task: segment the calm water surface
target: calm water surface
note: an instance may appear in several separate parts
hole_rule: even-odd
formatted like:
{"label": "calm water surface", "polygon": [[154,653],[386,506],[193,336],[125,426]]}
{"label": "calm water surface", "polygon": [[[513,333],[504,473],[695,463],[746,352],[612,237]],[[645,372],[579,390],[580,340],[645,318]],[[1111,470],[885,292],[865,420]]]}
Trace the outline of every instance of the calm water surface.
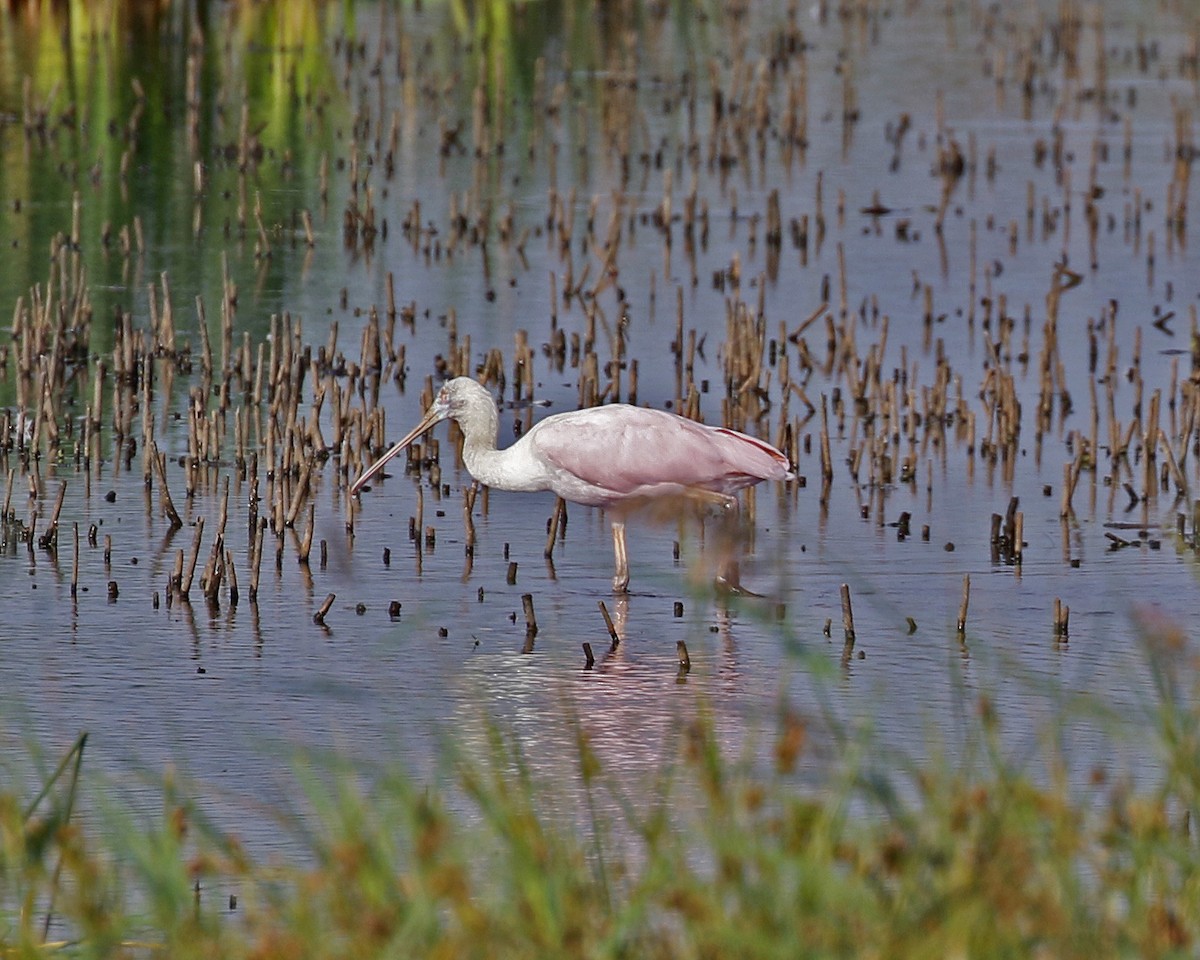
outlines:
{"label": "calm water surface", "polygon": [[[990,12],[978,4],[869,4],[865,15],[805,6],[788,29],[786,3],[618,14],[580,4],[531,4],[463,26],[437,3],[401,13],[372,4],[252,9],[200,5],[201,53],[181,12],[150,19],[7,13],[0,62],[0,307],[7,316],[49,277],[49,241],[72,230],[72,196],[79,194],[79,249],[94,312],[92,359],[110,354],[116,310],[146,329],[167,273],[179,337],[198,345],[197,296],[217,342],[223,270],[238,287],[235,335],[259,344],[285,311],[315,348],[338,323],[338,347],[353,361],[370,311],[387,309],[387,275],[414,322],[397,326],[409,375],[380,389],[390,439],[421,415],[420,387],[449,349],[451,323],[477,363],[499,348],[510,376],[518,331],[533,345],[536,407],[502,411],[502,443],[531,418],[578,405],[580,368],[542,352],[556,323],[569,336],[586,331],[585,305],[551,300],[569,267],[546,227],[552,191],[575,200],[571,270],[602,273],[598,250],[620,193],[618,282],[598,294],[600,364],[610,359],[604,331],[626,314],[626,361],[638,361],[638,403],[676,403],[676,296],[702,347],[693,370],[705,420],[722,420],[727,305],[739,298],[757,310],[814,404],[831,403],[832,486],[822,503],[818,415],[790,400],[806,484],[757,490],[755,535],[743,578],[771,599],[726,604],[706,584],[696,523],[631,528],[632,595],[612,598],[609,528],[601,514],[576,507],[550,567],[542,556],[552,497],[495,493],[475,510],[476,554],[466,569],[462,472],[442,427],[441,488],[400,469],[366,495],[349,537],[344,482],[331,463],[313,474],[317,531],[327,562],[300,566],[290,530],[279,569],[270,532],[257,605],[245,599],[249,482],[226,460],[183,502],[189,378],[157,379],[153,414],[186,527],[172,535],[140,473],[115,457],[106,426],[104,462],[79,470],[68,445],[59,464],[40,464],[37,501],[13,452],[15,517],[46,516],[65,478],[64,524],[99,525],[99,544],[81,546],[79,598],[72,602],[70,537],[56,556],[9,536],[1,564],[0,682],[12,741],[32,734],[51,752],[90,730],[93,764],[136,796],[172,762],[194,779],[206,811],[265,850],[283,843],[272,810],[295,802],[294,758],[326,751],[433,773],[448,740],[471,747],[489,720],[511,729],[547,778],[570,769],[576,717],[623,782],[646,781],[674,756],[679,722],[707,710],[731,754],[765,750],[784,701],[820,730],[806,774],[818,783],[838,726],[875,730],[880,751],[963,753],[981,692],[995,701],[1014,757],[1031,758],[1052,731],[1082,779],[1098,763],[1141,777],[1155,770],[1137,735],[1154,700],[1139,623],[1194,623],[1200,612],[1194,553],[1172,535],[1188,501],[1172,484],[1132,507],[1109,461],[1103,366],[1116,349],[1115,415],[1126,430],[1136,411],[1135,349],[1145,401],[1161,390],[1163,427],[1179,437],[1172,391],[1192,374],[1188,329],[1200,291],[1194,245],[1165,223],[1179,156],[1190,157],[1197,20],[1184,5],[1110,1],[1079,23],[1077,73],[1059,48],[1055,3]],[[935,386],[939,351],[978,426],[974,449],[956,428],[893,445],[894,460],[913,454],[917,479],[876,489],[847,465],[866,428],[838,411],[851,386],[827,367],[824,320],[802,334],[815,366],[803,374],[795,330],[827,297],[836,316],[842,282],[860,357],[888,330],[882,377],[921,393]],[[227,538],[243,586],[240,604],[154,603],[203,516],[206,558],[226,477],[232,494]],[[1013,331],[998,350],[1021,407],[1021,437],[1008,457],[986,457],[984,390],[1002,299]],[[1047,302],[1057,262],[1081,276],[1062,296],[1058,327],[1061,386],[1072,398],[1038,438],[1036,421]],[[1100,401],[1100,468],[1080,474],[1069,520],[1060,519],[1062,473],[1091,429],[1090,384]],[[1019,497],[1027,546],[1019,568],[993,556],[989,523]],[[513,219],[515,240],[449,249],[453,215]],[[729,117],[754,110],[756,82],[771,110],[764,151],[738,155]],[[353,169],[387,232],[349,242],[344,230]],[[788,159],[780,143],[790,87],[804,92],[805,144]],[[938,233],[938,152],[954,141],[964,157]],[[708,215],[707,241],[688,247],[680,220],[693,186]],[[843,663],[840,584],[851,586],[858,643]],[[771,191],[778,191],[784,238],[775,263],[765,236]],[[779,373],[764,376],[767,437],[778,439]],[[420,487],[435,547],[408,539]],[[532,593],[541,631],[527,652],[521,594]],[[667,190],[676,215],[669,246],[652,218]],[[258,154],[238,169],[243,103]],[[1054,598],[1071,606],[1069,643],[1053,635]],[[965,643],[954,629],[966,574],[972,587]],[[614,612],[624,641],[611,653],[598,601]],[[19,408],[12,345],[0,402]],[[187,77],[193,68],[200,109],[189,141]],[[138,218],[144,247],[125,253],[117,237]],[[402,229],[417,201],[425,234],[415,245]],[[1100,370],[1089,369],[1089,325],[1099,325]],[[329,592],[338,595],[323,629],[311,616]],[[1099,222],[1093,267],[1087,225],[1089,198]],[[713,137],[717,83],[728,143]],[[789,227],[808,217],[810,242],[801,250]],[[677,674],[677,640],[689,646],[691,673]],[[485,143],[472,133],[478,115],[494,120]],[[597,242],[580,240],[594,202]],[[584,671],[583,641],[597,649],[596,668]],[[717,283],[737,260],[742,286]],[[907,511],[913,535],[900,540],[895,523]],[[302,212],[311,213],[315,246],[306,245]],[[631,137],[628,170],[613,145]],[[272,249],[260,249],[256,202]],[[1182,462],[1193,487],[1200,455]],[[712,142],[734,159],[709,163]],[[1105,533],[1138,542],[1114,551]]]}

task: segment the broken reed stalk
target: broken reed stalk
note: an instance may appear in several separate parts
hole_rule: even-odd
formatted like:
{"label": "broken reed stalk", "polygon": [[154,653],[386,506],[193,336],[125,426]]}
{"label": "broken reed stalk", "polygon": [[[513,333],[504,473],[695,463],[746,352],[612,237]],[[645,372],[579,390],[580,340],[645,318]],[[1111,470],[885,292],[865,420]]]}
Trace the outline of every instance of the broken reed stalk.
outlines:
{"label": "broken reed stalk", "polygon": [[5,496],[3,508],[0,512],[0,522],[7,523],[11,516],[11,505],[15,474],[15,468],[10,468],[8,472]]}
{"label": "broken reed stalk", "polygon": [[161,500],[163,508],[168,518],[171,531],[179,529],[184,525],[175,507],[168,488],[165,470],[165,455],[160,453],[156,443],[151,441],[151,454],[152,464],[159,479]]}
{"label": "broken reed stalk", "polygon": [[1160,428],[1158,432],[1159,441],[1166,454],[1169,471],[1176,485],[1179,496],[1184,499],[1188,499],[1189,495],[1186,478],[1180,467],[1165,430]]}
{"label": "broken reed stalk", "polygon": [[1069,625],[1070,607],[1062,603],[1061,599],[1056,597],[1054,601],[1053,612],[1053,633],[1056,638],[1065,642],[1069,636]]}
{"label": "broken reed stalk", "polygon": [[820,456],[822,475],[823,479],[827,482],[833,478],[833,469],[829,434],[828,411],[828,400],[823,395],[822,399],[820,443]]}
{"label": "broken reed stalk", "polygon": [[538,632],[538,627],[534,607],[532,594],[526,593],[521,596],[523,612],[526,622],[526,628],[527,636],[532,637],[536,636]]}
{"label": "broken reed stalk", "polygon": [[308,564],[315,531],[315,503],[310,502],[309,507],[306,531],[300,545],[298,560],[300,564],[304,565]]}
{"label": "broken reed stalk", "polygon": [[681,674],[689,672],[691,667],[690,656],[686,644],[682,639],[676,641],[679,670]]}
{"label": "broken reed stalk", "polygon": [[265,517],[258,522],[256,535],[253,541],[253,550],[250,567],[249,601],[255,604],[257,600],[266,525]]}
{"label": "broken reed stalk", "polygon": [[565,521],[566,504],[562,497],[556,497],[555,508],[548,529],[544,552],[545,558],[552,558],[554,545],[558,536],[561,524]]}
{"label": "broken reed stalk", "polygon": [[856,637],[854,625],[850,588],[848,584],[844,583],[840,587],[843,624],[846,642],[852,647]]}
{"label": "broken reed stalk", "polygon": [[223,532],[225,520],[224,510],[219,522],[212,550],[201,575],[201,584],[205,597],[211,602],[215,600],[217,591],[223,576],[224,552],[224,543]]}
{"label": "broken reed stalk", "polygon": [[856,639],[853,618],[850,587],[844,582],[840,588],[844,634],[844,640],[841,661],[843,666],[848,665],[852,657]]}
{"label": "broken reed stalk", "polygon": [[79,525],[77,521],[73,525],[73,536],[74,546],[72,564],[72,576],[71,580],[70,593],[73,598],[77,596],[79,573],[79,562],[80,548]]}
{"label": "broken reed stalk", "polygon": [[224,545],[223,538],[219,532],[215,538],[213,551],[202,582],[205,597],[208,602],[215,605],[218,601],[220,588],[224,574]]}
{"label": "broken reed stalk", "polygon": [[962,598],[959,610],[957,622],[957,631],[960,637],[965,634],[970,595],[970,574],[964,574],[963,581]]}
{"label": "broken reed stalk", "polygon": [[218,537],[224,538],[228,517],[229,495],[229,478],[227,475],[224,479],[222,500],[220,506],[217,530]]}
{"label": "broken reed stalk", "polygon": [[612,645],[614,649],[619,645],[620,639],[608,609],[603,601],[598,601],[598,606],[609,634],[612,641]]}
{"label": "broken reed stalk", "polygon": [[205,520],[201,517],[196,519],[196,531],[191,552],[180,582],[180,597],[184,600],[188,600],[190,588],[193,580],[201,544]]}
{"label": "broken reed stalk", "polygon": [[301,469],[300,476],[293,493],[292,499],[286,515],[285,526],[290,528],[294,526],[303,505],[303,501],[308,492],[311,479],[312,464],[311,459],[306,459]]}
{"label": "broken reed stalk", "polygon": [[56,552],[58,537],[58,525],[64,501],[67,483],[63,481],[60,485],[48,528],[39,540],[39,545],[45,549]]}
{"label": "broken reed stalk", "polygon": [[228,584],[229,602],[231,607],[236,607],[239,599],[239,591],[232,550],[226,550],[225,555],[225,567],[228,579]]}
{"label": "broken reed stalk", "polygon": [[336,598],[335,593],[329,593],[321,605],[313,616],[313,622],[319,625],[325,626],[325,618],[332,606]]}
{"label": "broken reed stalk", "polygon": [[1064,463],[1063,470],[1063,478],[1060,508],[1060,517],[1069,517],[1073,515],[1073,510],[1071,501],[1074,487],[1073,478],[1073,462]]}
{"label": "broken reed stalk", "polygon": [[476,533],[473,518],[473,510],[477,494],[477,487],[472,483],[464,491],[463,509],[465,532],[465,552],[468,557],[473,557],[476,543]]}
{"label": "broken reed stalk", "polygon": [[585,655],[585,669],[590,669],[594,666],[595,660],[592,648],[590,643],[586,641],[582,643],[582,648]]}

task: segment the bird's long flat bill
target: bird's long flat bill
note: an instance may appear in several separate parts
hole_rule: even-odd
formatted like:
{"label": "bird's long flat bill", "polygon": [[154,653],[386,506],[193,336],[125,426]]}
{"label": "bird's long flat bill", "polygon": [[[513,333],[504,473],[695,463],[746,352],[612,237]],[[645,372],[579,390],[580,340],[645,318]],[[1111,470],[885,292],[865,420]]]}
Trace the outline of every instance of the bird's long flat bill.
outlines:
{"label": "bird's long flat bill", "polygon": [[348,490],[351,496],[357,495],[362,489],[391,459],[404,450],[417,438],[446,417],[446,409],[435,402],[427,411],[420,423],[365,470]]}

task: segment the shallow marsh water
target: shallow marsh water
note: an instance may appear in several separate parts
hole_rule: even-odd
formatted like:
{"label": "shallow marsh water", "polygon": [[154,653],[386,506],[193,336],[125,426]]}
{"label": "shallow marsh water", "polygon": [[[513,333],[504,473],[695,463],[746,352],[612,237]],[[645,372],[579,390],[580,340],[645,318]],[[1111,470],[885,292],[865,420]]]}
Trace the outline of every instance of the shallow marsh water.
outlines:
{"label": "shallow marsh water", "polygon": [[[89,729],[93,763],[135,795],[173,761],[197,782],[207,812],[263,849],[286,844],[272,810],[294,802],[293,757],[330,750],[369,762],[396,759],[427,775],[450,739],[472,746],[492,719],[513,731],[538,772],[552,778],[572,769],[575,717],[620,778],[648,782],[673,755],[679,723],[707,710],[732,754],[766,747],[785,701],[814,725],[811,779],[816,783],[836,725],[873,727],[881,747],[919,758],[935,743],[960,756],[982,693],[994,702],[1015,757],[1056,736],[1081,780],[1097,765],[1152,776],[1136,731],[1154,696],[1140,636],[1156,624],[1192,624],[1200,610],[1189,502],[1173,479],[1143,487],[1144,464],[1151,397],[1190,488],[1199,480],[1191,381],[1198,262],[1188,237],[1198,29],[1187,4],[1114,2],[995,8],[977,4],[481,5],[463,22],[442,6],[199,5],[144,20],[97,5],[4,14],[0,95],[0,306],[7,317],[51,279],[51,238],[81,226],[59,262],[82,265],[92,313],[86,363],[66,389],[60,445],[34,461],[11,449],[13,520],[43,532],[61,481],[67,481],[57,554],[21,540],[11,522],[1,563],[0,679],[13,742],[30,733],[51,750]],[[679,405],[691,380],[674,353],[677,301],[697,344],[692,374],[702,417],[723,420],[732,304],[762,311],[760,365],[734,421],[781,443],[789,426],[804,484],[758,488],[747,581],[771,599],[725,603],[706,584],[696,523],[631,528],[632,595],[612,597],[609,527],[600,514],[573,506],[551,568],[542,557],[552,497],[495,493],[475,506],[476,553],[467,572],[462,494],[469,483],[441,427],[440,484],[401,465],[363,497],[348,535],[345,449],[312,464],[310,495],[326,562],[297,563],[297,529],[268,532],[257,603],[248,602],[252,474],[235,464],[233,412],[218,415],[227,437],[214,462],[186,467],[200,345],[194,302],[200,296],[218,355],[225,270],[237,289],[233,346],[257,348],[285,312],[315,355],[338,323],[337,349],[354,365],[372,312],[386,313],[390,273],[407,376],[377,384],[389,440],[420,416],[424,381],[469,342],[469,373],[499,349],[511,399],[521,330],[532,349],[532,384],[502,416],[502,443],[539,415],[577,406],[587,360],[572,363],[570,343],[594,315],[600,391],[614,342],[623,341],[622,400],[637,361],[637,402]],[[184,527],[172,534],[136,451],[128,463],[113,446],[115,313],[154,336],[165,271],[187,365],[153,358],[153,421]],[[167,602],[172,565],[204,517],[206,558],[228,480],[230,549],[242,597]],[[76,455],[98,359],[108,362],[103,424],[86,467]],[[1019,497],[1025,545],[1019,566],[998,555],[990,523]],[[334,366],[312,372],[299,409],[308,414],[315,384],[352,384],[354,408],[374,409],[376,390]],[[9,410],[32,409],[12,343],[0,395]],[[887,320],[887,348],[857,414],[846,358],[862,377]],[[1080,469],[1069,516],[1061,517],[1063,473],[1086,442],[1096,469]],[[96,545],[81,535],[79,594],[71,599],[72,524],[98,526]],[[853,592],[856,644],[844,658],[840,584]],[[1000,440],[1003,379],[1019,405],[1012,444]],[[832,480],[822,491],[820,405],[829,409]],[[260,514],[271,515],[266,447],[258,446]],[[436,542],[408,538],[419,495]],[[531,593],[540,630],[528,651],[521,595]],[[624,641],[611,653],[598,600],[615,613]],[[775,249],[767,234],[772,193],[777,190],[782,234]],[[1054,599],[1070,605],[1069,640],[1053,630]],[[955,630],[965,574],[972,584],[965,637]],[[1112,462],[1109,438],[1129,432],[1128,465]],[[1044,357],[1049,370],[1048,422],[1037,425]],[[924,416],[939,392],[949,403],[939,429]],[[781,357],[800,390],[783,404]],[[559,328],[568,346],[561,362],[544,349]],[[1054,336],[1045,329],[1053,285],[1060,285]],[[678,673],[676,641],[686,641],[692,670]],[[312,616],[329,593],[337,596],[322,628]],[[335,435],[328,398],[320,414],[324,438]],[[602,257],[611,223],[620,234],[611,260]],[[584,670],[583,641],[597,650],[597,666]],[[902,408],[885,420],[889,382]],[[582,298],[561,293],[587,271]],[[753,117],[765,109],[761,155]],[[235,407],[250,388],[233,376]]]}

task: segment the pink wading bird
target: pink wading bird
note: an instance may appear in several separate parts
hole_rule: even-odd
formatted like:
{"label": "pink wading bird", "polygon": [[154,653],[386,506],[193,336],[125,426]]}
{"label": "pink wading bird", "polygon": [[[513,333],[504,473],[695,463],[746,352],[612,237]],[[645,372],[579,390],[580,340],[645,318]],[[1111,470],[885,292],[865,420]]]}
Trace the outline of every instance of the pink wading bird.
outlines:
{"label": "pink wading bird", "polygon": [[[418,425],[378,459],[350,487],[351,496],[357,494],[386,463],[434,425],[448,418],[457,422],[464,435],[463,460],[474,480],[498,490],[523,492],[552,491],[565,500],[610,510],[616,567],[613,583],[614,592],[625,593],[629,582],[624,519],[631,511],[655,499],[680,496],[737,510],[736,491],[763,481],[794,479],[787,456],[769,444],[737,431],[703,425],[667,412],[622,404],[613,404],[553,415],[537,423],[513,445],[501,451],[496,446],[499,423],[497,406],[489,392],[472,378],[460,377],[446,382]],[[739,590],[736,563],[726,564],[718,581]]]}

